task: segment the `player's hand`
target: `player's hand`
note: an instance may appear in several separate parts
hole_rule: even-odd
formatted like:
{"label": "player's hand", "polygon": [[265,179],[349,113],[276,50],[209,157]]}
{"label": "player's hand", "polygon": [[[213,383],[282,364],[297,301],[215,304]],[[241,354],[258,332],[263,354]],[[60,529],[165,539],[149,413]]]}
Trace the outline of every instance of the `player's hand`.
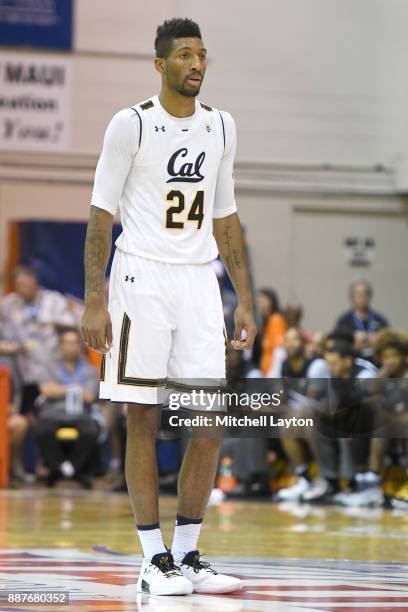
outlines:
{"label": "player's hand", "polygon": [[81,330],[85,341],[90,348],[101,353],[107,353],[112,345],[112,326],[110,316],[107,308],[105,304],[101,304],[97,305],[89,305],[85,307],[81,322]]}
{"label": "player's hand", "polygon": [[256,333],[256,328],[252,306],[247,306],[239,303],[234,314],[235,327],[234,338],[231,342],[231,346],[235,349],[240,350],[249,349],[252,347]]}

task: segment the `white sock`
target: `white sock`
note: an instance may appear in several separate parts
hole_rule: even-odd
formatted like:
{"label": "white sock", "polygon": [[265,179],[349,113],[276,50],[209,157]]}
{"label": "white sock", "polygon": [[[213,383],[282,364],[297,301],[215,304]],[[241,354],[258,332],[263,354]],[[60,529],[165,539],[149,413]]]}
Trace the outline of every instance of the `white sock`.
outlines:
{"label": "white sock", "polygon": [[62,463],[61,463],[59,467],[60,471],[65,477],[70,478],[74,475],[75,471],[74,467],[70,461],[67,460]]}
{"label": "white sock", "polygon": [[[167,550],[164,544],[159,524],[155,524],[150,526],[137,526],[138,534],[141,544],[143,551],[144,558],[149,561],[150,561],[155,554],[167,552]],[[148,529],[143,528],[148,527]]]}
{"label": "white sock", "polygon": [[202,524],[202,520],[198,523],[176,524],[172,545],[172,549],[171,551],[176,564],[182,560],[187,553],[197,549],[197,545]]}

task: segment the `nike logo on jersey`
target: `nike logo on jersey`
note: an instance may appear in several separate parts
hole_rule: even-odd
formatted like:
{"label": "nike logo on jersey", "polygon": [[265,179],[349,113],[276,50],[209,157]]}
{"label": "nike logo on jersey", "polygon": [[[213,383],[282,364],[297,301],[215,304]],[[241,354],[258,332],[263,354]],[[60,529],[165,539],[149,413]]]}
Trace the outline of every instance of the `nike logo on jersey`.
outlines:
{"label": "nike logo on jersey", "polygon": [[199,182],[205,178],[200,171],[202,165],[205,159],[205,151],[201,152],[197,157],[194,163],[190,162],[185,162],[183,163],[181,158],[185,158],[188,154],[188,149],[184,147],[175,152],[170,158],[167,167],[168,174],[173,178],[168,179],[166,183],[177,182],[187,182],[194,183]]}

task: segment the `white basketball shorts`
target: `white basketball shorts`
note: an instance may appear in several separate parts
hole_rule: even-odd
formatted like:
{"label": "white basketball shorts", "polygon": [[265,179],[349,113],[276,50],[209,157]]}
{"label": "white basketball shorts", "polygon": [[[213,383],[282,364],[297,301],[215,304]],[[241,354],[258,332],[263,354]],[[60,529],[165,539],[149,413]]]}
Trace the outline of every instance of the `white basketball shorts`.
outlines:
{"label": "white basketball shorts", "polygon": [[218,282],[212,264],[169,264],[128,254],[116,249],[112,266],[109,289],[109,310],[113,331],[113,344],[111,350],[103,357],[101,373],[100,398],[114,401],[149,404],[161,404],[165,396],[164,390],[169,381],[178,380],[180,387],[200,384],[205,386],[224,381],[226,376],[226,340],[222,305]]}

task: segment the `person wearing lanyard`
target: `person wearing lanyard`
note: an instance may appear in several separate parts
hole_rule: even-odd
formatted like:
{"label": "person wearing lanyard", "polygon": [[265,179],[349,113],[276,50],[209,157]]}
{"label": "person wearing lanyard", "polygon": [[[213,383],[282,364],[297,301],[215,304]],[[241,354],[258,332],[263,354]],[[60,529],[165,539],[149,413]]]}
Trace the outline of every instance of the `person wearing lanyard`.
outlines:
{"label": "person wearing lanyard", "polygon": [[[38,406],[39,414],[39,420],[36,429],[36,435],[45,463],[50,469],[48,485],[53,486],[60,477],[75,477],[85,488],[91,488],[92,484],[90,476],[85,470],[96,447],[100,427],[87,411],[96,399],[98,387],[96,370],[81,357],[81,343],[78,330],[74,328],[65,330],[61,335],[60,345],[62,360],[56,364],[55,370],[50,372],[50,380],[40,385],[42,403]],[[54,434],[59,428],[64,427],[73,427],[78,430],[79,436],[71,450],[68,456]]]}
{"label": "person wearing lanyard", "polygon": [[74,370],[69,370],[64,365],[61,369],[61,374],[62,384],[66,387],[65,406],[66,413],[71,415],[78,414],[82,414],[84,409],[83,393],[82,389],[84,385],[84,365],[82,361],[78,361],[74,366]]}
{"label": "person wearing lanyard", "polygon": [[34,404],[39,392],[38,388],[40,383],[48,380],[49,372],[58,359],[58,329],[75,325],[75,318],[69,308],[69,304],[65,296],[56,291],[49,290],[41,286],[38,276],[35,270],[25,265],[18,265],[13,272],[14,291],[4,296],[0,301],[0,313],[5,325],[13,330],[14,339],[19,344],[15,357],[16,372],[18,373],[21,390],[17,399],[21,414],[27,415],[34,412]]}
{"label": "person wearing lanyard", "polygon": [[357,355],[368,360],[373,361],[373,344],[376,333],[389,325],[387,319],[371,308],[371,303],[373,295],[373,290],[370,284],[366,281],[356,281],[351,286],[350,293],[352,309],[341,316],[336,323],[336,329],[340,329],[344,331],[349,331],[354,336],[354,349]]}

